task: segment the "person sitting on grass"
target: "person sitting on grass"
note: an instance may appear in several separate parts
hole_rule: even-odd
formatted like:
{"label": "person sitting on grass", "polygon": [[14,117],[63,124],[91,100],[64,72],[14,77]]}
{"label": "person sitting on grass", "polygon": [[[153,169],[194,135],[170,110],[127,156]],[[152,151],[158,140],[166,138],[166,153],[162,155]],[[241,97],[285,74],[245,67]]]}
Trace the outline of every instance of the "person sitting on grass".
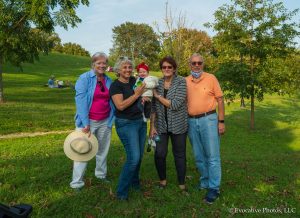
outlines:
{"label": "person sitting on grass", "polygon": [[55,81],[55,76],[53,75],[51,75],[47,83],[47,86],[50,88],[56,88]]}

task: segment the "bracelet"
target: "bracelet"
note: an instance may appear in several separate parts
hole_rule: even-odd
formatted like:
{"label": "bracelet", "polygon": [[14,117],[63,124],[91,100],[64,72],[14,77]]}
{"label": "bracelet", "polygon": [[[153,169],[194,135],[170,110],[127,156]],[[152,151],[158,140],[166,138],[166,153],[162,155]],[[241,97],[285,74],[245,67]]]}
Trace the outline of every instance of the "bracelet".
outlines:
{"label": "bracelet", "polygon": [[219,123],[225,123],[225,121],[223,120],[218,120]]}

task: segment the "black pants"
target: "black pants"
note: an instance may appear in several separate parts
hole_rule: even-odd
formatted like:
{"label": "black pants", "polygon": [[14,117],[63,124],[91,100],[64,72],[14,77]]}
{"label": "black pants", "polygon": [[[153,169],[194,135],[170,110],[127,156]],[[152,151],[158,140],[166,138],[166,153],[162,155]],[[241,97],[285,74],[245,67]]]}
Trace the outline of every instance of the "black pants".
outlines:
{"label": "black pants", "polygon": [[160,179],[161,180],[165,180],[166,178],[166,159],[168,151],[168,145],[169,137],[171,138],[172,148],[175,163],[179,185],[181,185],[185,184],[186,166],[186,143],[187,133],[181,134],[175,134],[170,133],[166,134],[161,134],[160,137],[160,142],[156,142],[155,157],[154,155],[156,168]]}
{"label": "black pants", "polygon": [[148,120],[150,118],[151,110],[152,103],[148,101],[145,101],[144,104],[144,115]]}

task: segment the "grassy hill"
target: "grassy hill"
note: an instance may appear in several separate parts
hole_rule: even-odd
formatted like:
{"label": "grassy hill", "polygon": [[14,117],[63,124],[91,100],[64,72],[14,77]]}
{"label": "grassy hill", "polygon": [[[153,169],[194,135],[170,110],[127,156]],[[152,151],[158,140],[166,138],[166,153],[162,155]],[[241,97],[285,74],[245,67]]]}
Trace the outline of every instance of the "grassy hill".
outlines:
{"label": "grassy hill", "polygon": [[60,130],[70,129],[74,127],[73,117],[75,112],[74,103],[74,90],[69,88],[59,89],[51,89],[44,86],[51,75],[55,75],[57,79],[66,81],[68,80],[74,84],[80,74],[90,69],[90,58],[86,57],[68,55],[56,53],[52,53],[48,55],[41,55],[40,60],[31,65],[27,63],[23,65],[23,72],[18,68],[9,65],[5,65],[3,70],[4,92],[6,103],[0,106],[0,135],[9,133]]}

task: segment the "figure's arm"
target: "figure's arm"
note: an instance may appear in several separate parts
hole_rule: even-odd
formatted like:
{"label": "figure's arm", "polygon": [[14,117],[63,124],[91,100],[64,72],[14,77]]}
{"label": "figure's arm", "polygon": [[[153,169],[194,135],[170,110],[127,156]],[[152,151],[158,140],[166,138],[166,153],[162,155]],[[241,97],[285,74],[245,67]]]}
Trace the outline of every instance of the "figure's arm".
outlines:
{"label": "figure's arm", "polygon": [[112,99],[116,107],[119,111],[123,111],[124,110],[130,106],[140,97],[144,90],[145,86],[145,84],[144,84],[141,86],[136,88],[134,94],[128,98],[124,100],[123,98],[123,94],[116,94],[112,96]]}

